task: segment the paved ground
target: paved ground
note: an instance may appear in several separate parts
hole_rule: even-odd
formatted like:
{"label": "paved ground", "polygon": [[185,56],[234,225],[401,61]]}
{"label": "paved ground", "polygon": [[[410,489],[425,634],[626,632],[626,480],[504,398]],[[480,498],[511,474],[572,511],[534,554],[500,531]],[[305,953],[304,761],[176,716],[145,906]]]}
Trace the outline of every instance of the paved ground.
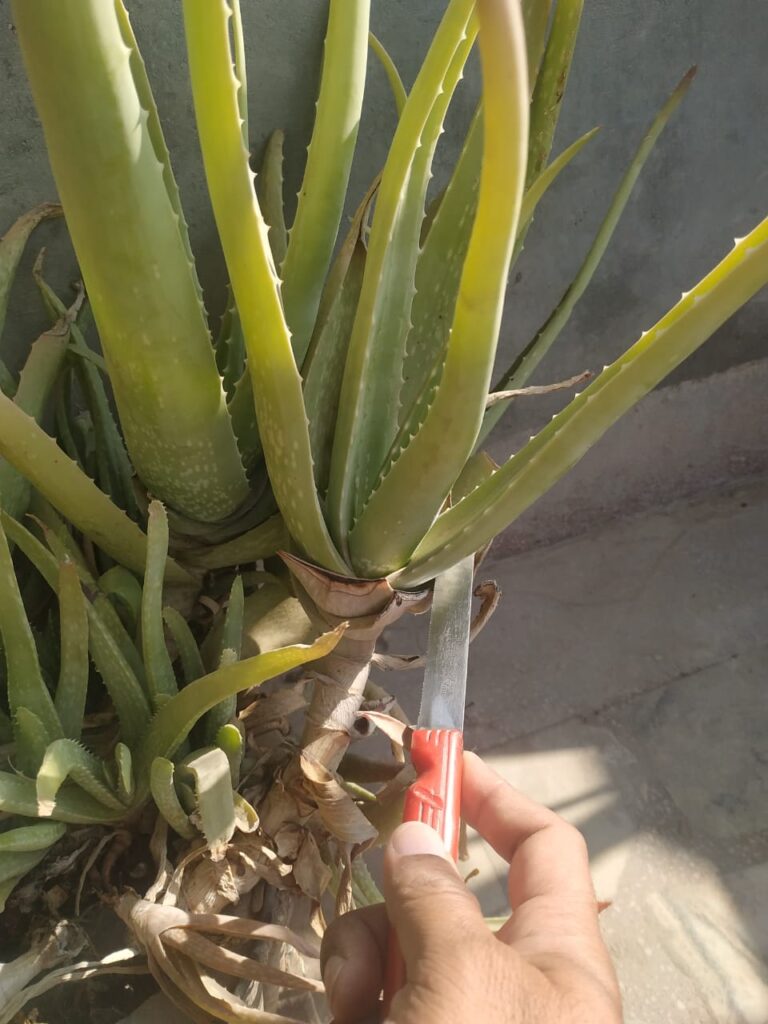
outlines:
{"label": "paved ground", "polygon": [[[486,565],[486,576],[495,576],[504,590],[503,605],[473,649],[466,739],[517,786],[561,812],[584,831],[589,844],[599,899],[614,901],[601,920],[618,965],[626,1003],[626,1024],[767,1024],[768,1014],[768,490],[764,483],[692,505],[680,504],[644,517],[603,526],[598,532]],[[505,912],[504,867],[474,838],[470,862],[481,871],[474,884],[489,915]],[[414,679],[397,682],[406,703],[413,705]]]}

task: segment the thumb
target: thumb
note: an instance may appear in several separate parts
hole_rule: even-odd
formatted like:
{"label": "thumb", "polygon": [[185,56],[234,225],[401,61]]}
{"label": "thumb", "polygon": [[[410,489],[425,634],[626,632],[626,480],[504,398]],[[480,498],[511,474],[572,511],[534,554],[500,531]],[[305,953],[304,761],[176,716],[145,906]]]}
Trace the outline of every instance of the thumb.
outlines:
{"label": "thumb", "polygon": [[487,931],[479,904],[464,884],[439,835],[427,825],[419,822],[409,822],[398,827],[393,834],[386,851],[384,865],[384,891],[388,916],[397,934],[400,947],[411,980],[419,964],[456,949],[458,934],[469,940],[473,935],[487,937]]}

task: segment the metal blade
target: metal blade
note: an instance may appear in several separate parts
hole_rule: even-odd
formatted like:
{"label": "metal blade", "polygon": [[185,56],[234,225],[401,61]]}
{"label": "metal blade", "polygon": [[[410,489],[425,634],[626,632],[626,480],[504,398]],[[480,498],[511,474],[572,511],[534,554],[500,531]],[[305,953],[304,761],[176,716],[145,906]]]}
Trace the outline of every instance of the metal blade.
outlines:
{"label": "metal blade", "polygon": [[427,654],[421,704],[417,723],[420,728],[438,728],[463,729],[474,570],[474,556],[469,556],[438,577],[435,583],[430,622]]}

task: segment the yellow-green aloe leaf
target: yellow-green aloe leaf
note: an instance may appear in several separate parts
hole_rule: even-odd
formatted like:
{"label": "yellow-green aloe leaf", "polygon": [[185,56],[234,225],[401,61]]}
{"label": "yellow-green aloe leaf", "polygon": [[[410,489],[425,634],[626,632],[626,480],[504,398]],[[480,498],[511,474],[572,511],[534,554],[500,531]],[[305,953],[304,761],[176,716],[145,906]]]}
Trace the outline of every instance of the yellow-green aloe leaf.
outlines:
{"label": "yellow-green aloe leaf", "polygon": [[48,154],[95,318],[129,452],[141,479],[150,491],[189,516],[214,522],[235,510],[247,496],[247,486],[216,367],[199,288],[167,152],[144,69],[121,0],[41,0],[33,6],[18,0],[12,4],[13,18],[46,141]]}
{"label": "yellow-green aloe leaf", "polygon": [[57,795],[62,786],[68,779],[75,783],[95,800],[106,807],[115,811],[125,810],[125,806],[108,785],[105,780],[103,763],[77,742],[70,739],[59,739],[49,745],[42,764],[37,774],[36,785],[38,813],[41,817],[51,816],[55,808]]}
{"label": "yellow-green aloe leaf", "polygon": [[209,570],[244,565],[269,557],[288,545],[289,537],[282,517],[276,514],[258,526],[227,542],[206,548],[199,548],[189,553],[187,560],[189,564],[197,568]]}
{"label": "yellow-green aloe leaf", "polygon": [[46,850],[63,837],[67,830],[64,825],[58,822],[42,822],[38,824],[17,827],[0,834],[0,852],[31,852]]}
{"label": "yellow-green aloe leaf", "polygon": [[98,588],[108,597],[114,599],[116,604],[122,609],[122,616],[127,619],[129,630],[136,635],[141,613],[142,589],[141,585],[133,573],[121,566],[116,565],[100,576],[98,580]]}
{"label": "yellow-green aloe leaf", "polygon": [[155,707],[166,697],[175,693],[178,689],[172,663],[166,645],[162,612],[163,604],[163,572],[167,557],[169,533],[168,522],[164,507],[160,502],[152,500],[148,510],[147,555],[141,606],[141,637],[144,665],[151,699]]}
{"label": "yellow-green aloe leaf", "polygon": [[269,137],[265,149],[260,171],[257,177],[257,193],[259,201],[268,230],[269,241],[275,267],[281,267],[286,255],[288,240],[285,218],[283,188],[283,154],[284,134],[283,130],[275,130]]}
{"label": "yellow-green aloe leaf", "polygon": [[[67,786],[58,792],[51,818],[56,821],[78,824],[106,823],[118,820],[125,816],[125,809],[107,808],[86,793],[72,786]],[[0,771],[0,811],[25,817],[38,818],[36,780]]]}
{"label": "yellow-green aloe leaf", "polygon": [[330,0],[321,79],[314,127],[294,221],[289,233],[287,251],[281,269],[283,302],[297,364],[301,366],[311,339],[325,279],[331,260],[342,216],[361,114],[367,63],[370,0]]}
{"label": "yellow-green aloe leaf", "polygon": [[169,606],[163,610],[163,619],[172,637],[180,658],[184,682],[188,684],[194,680],[206,674],[206,672],[197,643],[187,622],[177,609]]}
{"label": "yellow-green aloe leaf", "polygon": [[115,771],[117,787],[117,794],[121,802],[127,805],[131,802],[135,789],[135,782],[133,774],[132,754],[130,748],[122,742],[118,742],[115,747],[114,753]]}
{"label": "yellow-green aloe leaf", "polygon": [[34,776],[43,760],[47,748],[50,742],[50,738],[46,729],[39,717],[25,707],[18,707],[13,717],[13,726],[15,741],[17,767],[28,776]]}
{"label": "yellow-green aloe leaf", "polygon": [[768,282],[768,218],[744,238],[736,241],[733,250],[623,355],[605,370],[537,435],[466,498],[440,516],[417,549],[409,566],[392,578],[393,585],[411,587],[423,583],[489,541],[514,520],[576,464],[613,423],[662,380]]}
{"label": "yellow-green aloe leaf", "polygon": [[397,431],[402,378],[401,372],[414,292],[414,280],[425,200],[434,152],[450,99],[461,75],[476,34],[473,0],[451,0],[405,105],[396,130],[378,190],[360,299],[349,345],[334,441],[327,504],[330,529],[338,545],[343,543],[358,512],[372,490]]}
{"label": "yellow-green aloe leaf", "polygon": [[0,239],[0,337],[4,327],[11,287],[26,244],[33,230],[45,219],[61,216],[62,210],[58,204],[45,203],[38,206],[19,217]]}
{"label": "yellow-green aloe leaf", "polygon": [[518,1],[478,0],[479,39],[483,76],[483,159],[476,213],[463,270],[442,373],[435,397],[417,434],[393,454],[392,461],[357,521],[348,541],[353,564],[361,575],[376,578],[403,567],[433,522],[473,448],[482,421],[499,332],[507,278],[523,193],[528,125],[527,75],[524,30]]}
{"label": "yellow-green aloe leaf", "polygon": [[386,75],[395,103],[398,116],[402,113],[407,98],[407,94],[401,77],[391,56],[382,43],[373,32],[369,32],[369,46],[379,61]]}
{"label": "yellow-green aloe leaf", "polygon": [[62,736],[62,728],[55,709],[53,701],[42,677],[35,642],[22,600],[5,532],[0,527],[0,631],[6,668],[8,702],[12,718],[21,706],[30,710],[40,721],[50,742]]}
{"label": "yellow-green aloe leaf", "polygon": [[[218,662],[219,668],[240,660],[243,636],[244,592],[242,577],[238,574],[233,582],[225,610],[220,640],[220,652]],[[205,724],[206,742],[214,742],[220,728],[233,718],[236,708],[236,694],[232,694],[207,713]]]}
{"label": "yellow-green aloe leaf", "polygon": [[315,490],[308,430],[301,392],[301,380],[295,361],[267,237],[267,230],[253,189],[253,177],[240,131],[236,85],[231,58],[228,23],[231,11],[226,0],[184,0],[184,16],[193,95],[204,163],[214,213],[244,334],[262,444],[275,498],[291,535],[311,559],[340,573],[346,569],[329,536]]}
{"label": "yellow-green aloe leaf", "polygon": [[138,785],[144,784],[150,767],[155,757],[172,757],[198,720],[215,705],[233,694],[259,685],[265,681],[308,662],[322,657],[333,649],[343,633],[343,628],[338,628],[319,637],[311,644],[285,647],[230,664],[188,684],[166,703],[156,714],[138,749],[136,760]]}
{"label": "yellow-green aloe leaf", "polygon": [[[639,176],[658,139],[692,83],[696,69],[692,68],[685,75],[660,110],[641,142],[614,195],[604,219],[575,277],[555,309],[546,322],[495,385],[493,391],[514,390],[524,386],[565,327],[576,305],[588,286],[609,244],[620,219],[630,199]],[[487,410],[478,440],[481,444],[509,406],[508,401],[496,403]]]}
{"label": "yellow-green aloe leaf", "polygon": [[225,753],[229,763],[232,788],[236,788],[240,778],[240,768],[244,752],[243,734],[235,724],[227,723],[218,730],[215,737],[215,745]]}
{"label": "yellow-green aloe leaf", "polygon": [[183,838],[188,839],[194,838],[197,834],[178,798],[174,781],[175,767],[172,761],[163,757],[156,757],[152,763],[150,770],[149,788],[153,799],[161,815],[174,831]]}
{"label": "yellow-green aloe leaf", "polygon": [[[146,537],[139,527],[59,448],[55,441],[29,416],[5,395],[0,394],[0,453],[70,522],[115,560],[139,573],[143,573],[146,554]],[[170,582],[191,583],[189,574],[169,558],[166,564],[166,579]]]}
{"label": "yellow-green aloe leaf", "polygon": [[65,737],[76,739],[80,738],[83,723],[89,674],[87,604],[76,567],[69,562],[60,565],[58,589],[60,629],[60,667],[55,699],[55,705]]}
{"label": "yellow-green aloe leaf", "polygon": [[229,761],[224,751],[216,746],[206,750],[197,752],[177,767],[178,777],[189,779],[194,789],[196,801],[195,815],[200,824],[200,828],[214,857],[221,856],[235,830],[235,812],[233,790]]}
{"label": "yellow-green aloe leaf", "polygon": [[530,86],[532,93],[534,89],[544,51],[551,12],[552,0],[521,0],[521,5],[525,30]]}

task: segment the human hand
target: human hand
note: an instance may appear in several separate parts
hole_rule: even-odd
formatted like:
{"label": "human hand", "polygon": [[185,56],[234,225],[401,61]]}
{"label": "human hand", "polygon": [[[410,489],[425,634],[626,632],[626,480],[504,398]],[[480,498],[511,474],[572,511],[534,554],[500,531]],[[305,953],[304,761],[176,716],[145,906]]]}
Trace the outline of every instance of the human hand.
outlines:
{"label": "human hand", "polygon": [[514,914],[495,934],[486,926],[477,900],[469,893],[436,833],[423,824],[411,822],[397,828],[385,853],[384,888],[386,902],[345,915],[331,924],[322,943],[322,971],[335,1024],[358,1024],[376,1020],[386,958],[388,915],[395,929],[406,965],[407,983],[394,999],[387,1020],[391,1024],[448,1024],[478,1020],[486,1024],[621,1024],[620,995],[613,967],[598,928],[598,907],[590,877],[586,846],[581,834],[553,812],[523,797],[473,754],[464,754],[463,816],[509,865],[509,900]]}

